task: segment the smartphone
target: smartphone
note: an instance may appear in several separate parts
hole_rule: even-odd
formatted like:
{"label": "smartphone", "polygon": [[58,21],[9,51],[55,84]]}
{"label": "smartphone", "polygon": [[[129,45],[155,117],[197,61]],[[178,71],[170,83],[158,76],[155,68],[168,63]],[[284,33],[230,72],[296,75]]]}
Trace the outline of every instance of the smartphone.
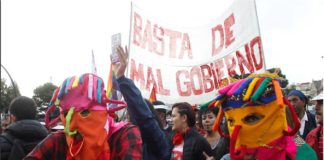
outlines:
{"label": "smartphone", "polygon": [[112,50],[111,57],[111,62],[114,64],[120,62],[119,59],[119,57],[117,51],[117,47],[120,46],[121,46],[121,35],[122,34],[118,33],[111,36],[111,46]]}

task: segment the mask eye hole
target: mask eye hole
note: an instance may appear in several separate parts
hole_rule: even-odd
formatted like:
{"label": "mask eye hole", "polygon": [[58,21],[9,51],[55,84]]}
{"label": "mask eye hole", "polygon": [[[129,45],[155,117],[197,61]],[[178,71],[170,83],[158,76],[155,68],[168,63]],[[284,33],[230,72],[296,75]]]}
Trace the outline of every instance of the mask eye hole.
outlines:
{"label": "mask eye hole", "polygon": [[245,124],[252,125],[256,124],[257,123],[262,119],[264,118],[264,116],[258,113],[252,113],[252,114],[245,116],[242,120]]}
{"label": "mask eye hole", "polygon": [[79,113],[81,117],[85,118],[85,117],[89,116],[90,112],[88,109],[84,109],[86,110],[83,110]]}
{"label": "mask eye hole", "polygon": [[231,126],[235,126],[234,125],[235,120],[232,118],[228,118],[228,120],[227,120],[229,125]]}

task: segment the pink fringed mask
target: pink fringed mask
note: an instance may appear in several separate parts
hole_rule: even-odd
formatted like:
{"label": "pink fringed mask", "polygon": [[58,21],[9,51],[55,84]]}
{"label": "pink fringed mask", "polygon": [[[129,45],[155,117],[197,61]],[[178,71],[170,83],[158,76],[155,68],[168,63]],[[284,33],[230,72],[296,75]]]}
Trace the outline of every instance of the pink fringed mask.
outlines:
{"label": "pink fringed mask", "polygon": [[[294,155],[289,147],[292,147],[296,149],[296,147],[288,144],[293,144],[290,136],[293,136],[299,130],[300,123],[296,114],[292,115],[296,126],[291,130],[287,127],[285,103],[294,114],[294,109],[288,101],[283,97],[279,83],[279,79],[277,75],[267,73],[261,74],[251,75],[250,77],[234,82],[219,90],[219,96],[213,100],[201,106],[204,107],[219,107],[220,109],[214,125],[214,131],[219,131],[221,135],[231,138],[230,149],[230,155],[232,159],[243,159],[244,156],[253,154],[255,158],[265,160],[272,159],[276,159],[279,157],[285,157],[285,155]],[[225,114],[230,135],[224,135],[220,127],[220,122]],[[276,158],[269,155],[275,155]]]}
{"label": "pink fringed mask", "polygon": [[[114,100],[107,98],[104,88],[103,80],[98,76],[91,74],[84,74],[80,76],[75,76],[65,79],[60,87],[56,89],[51,100],[50,105],[45,117],[46,123],[46,127],[50,127],[54,124],[61,118],[62,122],[64,125],[64,130],[68,147],[67,156],[73,159],[96,159],[100,158],[109,159],[110,149],[107,140],[109,133],[114,132],[109,129],[116,126],[108,115],[127,106],[124,101]],[[61,116],[51,121],[49,119],[49,113],[56,108],[54,107],[59,107]],[[112,108],[107,107],[109,102],[110,103],[120,104],[120,106]]]}
{"label": "pink fringed mask", "polygon": [[[62,85],[55,90],[50,103],[49,108],[45,115],[46,127],[49,127],[55,124],[59,119],[59,117],[51,121],[49,119],[49,113],[55,109],[55,107],[59,107],[61,112],[67,112],[73,106],[75,111],[79,111],[84,109],[95,110],[105,110],[111,113],[126,107],[126,102],[117,100],[108,99],[105,92],[103,80],[99,77],[95,75],[91,74],[84,74],[80,76],[75,76],[68,78],[63,81]],[[106,105],[111,103],[119,104],[119,107],[109,108]]]}

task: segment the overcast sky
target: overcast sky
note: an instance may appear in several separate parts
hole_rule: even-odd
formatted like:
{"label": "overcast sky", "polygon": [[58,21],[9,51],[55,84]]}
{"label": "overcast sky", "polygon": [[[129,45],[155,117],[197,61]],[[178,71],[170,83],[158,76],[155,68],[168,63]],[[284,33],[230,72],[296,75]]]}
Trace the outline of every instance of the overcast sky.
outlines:
{"label": "overcast sky", "polygon": [[[106,81],[108,76],[110,45],[110,36],[115,33],[122,33],[122,41],[124,45],[128,44],[128,39],[131,7],[131,0],[1,0],[1,64],[4,65],[18,85],[22,95],[32,97],[34,88],[51,81],[57,86],[67,77],[84,73],[91,72],[91,50],[94,51],[98,74]],[[265,59],[266,68],[280,67],[291,83],[309,82],[323,78],[324,32],[324,0],[256,0],[256,4]],[[149,11],[167,23],[178,26],[193,27],[211,23],[221,15],[234,0],[201,0],[197,1],[179,0],[134,0],[132,2],[142,9]],[[9,80],[9,78],[1,67],[1,76]]]}

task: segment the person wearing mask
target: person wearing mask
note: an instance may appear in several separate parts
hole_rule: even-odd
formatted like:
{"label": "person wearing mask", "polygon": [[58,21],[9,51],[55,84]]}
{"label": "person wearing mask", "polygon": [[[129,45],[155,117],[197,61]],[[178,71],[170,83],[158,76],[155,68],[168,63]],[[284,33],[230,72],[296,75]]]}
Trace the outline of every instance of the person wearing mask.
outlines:
{"label": "person wearing mask", "polygon": [[297,90],[293,90],[291,91],[290,91],[287,97],[288,101],[292,104],[295,109],[296,113],[298,116],[301,123],[301,126],[299,130],[299,135],[305,140],[308,134],[312,129],[316,128],[316,125],[315,116],[310,113],[307,109],[308,99],[301,91]]}
{"label": "person wearing mask", "polygon": [[22,159],[26,155],[41,141],[46,137],[48,133],[46,128],[41,125],[41,123],[36,120],[36,113],[37,113],[35,100],[24,96],[19,96],[12,100],[9,106],[10,118],[11,124],[5,129],[0,138],[1,160],[11,160]]}
{"label": "person wearing mask", "polygon": [[209,156],[212,156],[212,151],[210,146],[206,139],[201,135],[197,131],[194,126],[196,122],[194,110],[190,104],[186,102],[182,102],[176,103],[172,106],[172,116],[173,125],[172,130],[176,133],[172,139],[172,143],[173,145],[172,149],[172,153],[171,160],[197,160],[210,159]]}
{"label": "person wearing mask", "polygon": [[[53,132],[34,148],[25,158],[25,160],[93,160],[127,159],[142,160],[142,141],[138,127],[127,122],[123,122],[115,123],[111,114],[125,106],[125,102],[116,100],[112,100],[108,98],[104,90],[104,84],[102,79],[96,75],[87,73],[80,76],[73,76],[65,79],[59,88],[55,90],[48,110],[45,117],[47,127],[49,128],[54,125],[60,119],[64,126],[64,130]],[[49,115],[58,106],[60,110],[60,116],[50,121]],[[114,109],[106,105],[112,103],[122,104]]]}
{"label": "person wearing mask", "polygon": [[[226,159],[263,160],[277,160],[296,159],[297,154],[297,146],[294,140],[295,134],[298,132],[300,125],[297,114],[295,113],[294,108],[285,97],[283,97],[280,85],[281,78],[275,73],[266,73],[252,74],[248,77],[234,82],[218,90],[219,95],[210,102],[209,107],[219,107],[219,113],[216,119],[214,129],[216,131],[220,130],[220,125],[224,116],[226,117],[227,124],[230,138],[229,156],[225,155],[222,159]],[[291,110],[294,126],[293,128],[289,128],[286,115],[286,110],[285,105],[288,105],[288,109]]]}
{"label": "person wearing mask", "polygon": [[316,119],[318,126],[309,133],[306,138],[306,142],[314,149],[317,155],[318,160],[323,160],[323,92],[321,93],[312,99],[312,101],[315,101],[315,107]]}

